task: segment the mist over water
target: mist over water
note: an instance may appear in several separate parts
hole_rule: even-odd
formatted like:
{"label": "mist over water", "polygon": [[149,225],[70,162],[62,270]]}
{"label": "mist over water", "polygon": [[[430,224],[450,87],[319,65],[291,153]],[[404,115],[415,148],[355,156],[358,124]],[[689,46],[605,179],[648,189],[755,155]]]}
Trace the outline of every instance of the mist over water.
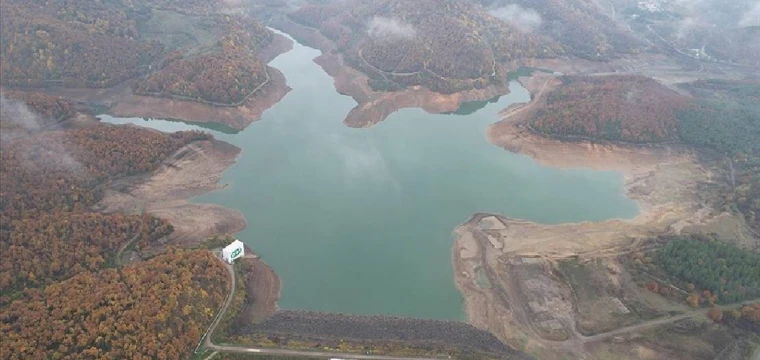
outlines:
{"label": "mist over water", "polygon": [[[464,320],[461,297],[454,285],[451,262],[452,230],[475,212],[494,212],[544,223],[557,223],[634,217],[638,211],[636,204],[624,196],[622,174],[581,169],[561,170],[542,167],[527,157],[513,154],[488,143],[485,137],[486,126],[498,120],[498,111],[512,103],[529,101],[529,93],[516,82],[511,83],[511,94],[458,115],[428,114],[420,109],[405,109],[391,115],[387,120],[369,129],[350,129],[341,123],[356,102],[335,92],[332,79],[311,60],[320,52],[297,44],[291,52],[282,55],[269,64],[283,71],[292,90],[283,100],[264,114],[263,118],[239,133],[212,131],[216,137],[244,149],[236,164],[225,173],[221,182],[231,185],[226,189],[196,198],[196,202],[212,202],[242,211],[248,222],[248,228],[239,234],[283,279],[281,308],[349,313],[402,315],[426,318]],[[134,123],[168,131],[198,129],[196,125],[156,120],[102,118],[105,122]]]}

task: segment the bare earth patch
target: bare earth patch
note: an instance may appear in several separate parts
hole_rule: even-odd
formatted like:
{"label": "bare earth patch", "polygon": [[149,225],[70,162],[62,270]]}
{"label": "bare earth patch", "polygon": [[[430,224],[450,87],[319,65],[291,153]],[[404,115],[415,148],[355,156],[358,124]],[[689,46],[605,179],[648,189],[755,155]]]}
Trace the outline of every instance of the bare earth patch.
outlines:
{"label": "bare earth patch", "polygon": [[247,293],[246,299],[252,300],[246,302],[238,318],[237,326],[247,326],[258,323],[273,315],[278,310],[277,305],[280,296],[281,288],[281,280],[271,267],[259,258],[247,258],[243,259],[251,265],[245,275],[245,290]]}
{"label": "bare earth patch", "polygon": [[[626,327],[592,336],[581,335],[576,328],[570,297],[564,289],[565,283],[555,276],[552,267],[558,260],[567,258],[590,259],[616,255],[637,249],[650,236],[708,229],[735,236],[738,242],[750,241],[740,222],[731,220],[734,216],[712,208],[701,185],[715,181],[720,176],[700,162],[697,154],[689,148],[681,146],[638,146],[584,141],[566,142],[543,137],[533,132],[524,124],[558,80],[550,75],[538,74],[520,82],[534,94],[531,103],[514,105],[502,111],[502,120],[490,126],[487,135],[490,142],[507,150],[528,155],[540,164],[557,168],[585,168],[607,171],[620,171],[624,176],[625,195],[639,203],[640,213],[633,219],[548,225],[491,214],[476,214],[454,231],[457,237],[452,250],[455,284],[464,297],[464,307],[472,325],[489,331],[508,344],[541,357],[563,359],[586,358],[585,344],[611,338],[626,331]],[[479,271],[484,271],[492,287],[480,287],[477,280]],[[650,325],[642,324],[631,326],[631,332]],[[493,218],[501,221],[495,227]]]}
{"label": "bare earth patch", "polygon": [[189,203],[187,199],[204,193],[222,188],[218,182],[223,172],[234,162],[241,149],[217,140],[193,142],[180,149],[167,159],[158,170],[150,174],[121,180],[105,192],[104,199],[96,206],[106,212],[147,212],[167,220],[174,226],[174,231],[167,241],[171,244],[194,245],[215,234],[239,232],[246,227],[246,221],[240,212],[217,205]]}

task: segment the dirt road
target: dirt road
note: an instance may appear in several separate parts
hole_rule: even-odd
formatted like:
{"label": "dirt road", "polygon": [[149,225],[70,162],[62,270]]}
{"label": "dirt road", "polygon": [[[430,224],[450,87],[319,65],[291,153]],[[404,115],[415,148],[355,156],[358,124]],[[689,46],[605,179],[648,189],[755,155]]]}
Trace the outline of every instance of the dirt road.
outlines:
{"label": "dirt road", "polygon": [[278,349],[253,348],[237,346],[226,346],[212,345],[211,349],[224,352],[245,353],[262,354],[310,357],[339,358],[340,359],[357,359],[380,360],[440,360],[446,358],[431,358],[405,357],[374,355],[365,355],[349,353],[330,352],[318,351],[303,351]]}
{"label": "dirt road", "polygon": [[135,235],[121,246],[117,252],[115,256],[115,262],[117,266],[117,267],[121,267],[123,264],[122,260],[123,252],[132,244],[138,239],[139,235]]}
{"label": "dirt road", "polygon": [[[708,307],[703,309],[698,309],[684,314],[656,319],[648,321],[638,324],[609,331],[591,336],[580,336],[580,340],[584,343],[592,342],[606,339],[615,336],[637,331],[644,330],[649,328],[674,322],[700,316],[705,316],[710,309]],[[749,300],[736,304],[731,304],[718,306],[719,309],[724,310],[735,308],[735,307],[752,303],[757,303],[760,299]]]}
{"label": "dirt road", "polygon": [[[211,336],[215,332],[218,325],[224,315],[227,311],[236,291],[236,275],[233,266],[225,262],[224,264],[228,271],[230,275],[231,279],[231,288],[229,293],[219,312],[204,336],[203,343],[205,347],[217,350],[215,345],[212,343]],[[196,350],[197,353],[197,347]]]}
{"label": "dirt road", "polygon": [[[551,81],[557,78],[554,76],[543,76],[539,77],[534,75],[526,80],[522,83],[528,90],[532,92],[530,101],[522,103],[514,104],[499,112],[502,119],[513,117],[528,110],[535,108],[540,101],[545,95],[547,90],[552,90],[555,86],[550,86],[548,89],[547,86]],[[536,92],[528,82],[534,81],[541,78],[544,78],[539,89]]]}

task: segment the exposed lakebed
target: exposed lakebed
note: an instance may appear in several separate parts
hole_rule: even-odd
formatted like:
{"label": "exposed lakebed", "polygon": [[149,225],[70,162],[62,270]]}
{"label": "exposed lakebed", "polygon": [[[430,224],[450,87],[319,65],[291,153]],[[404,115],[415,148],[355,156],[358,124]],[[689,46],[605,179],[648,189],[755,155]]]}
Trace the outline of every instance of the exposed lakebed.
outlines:
{"label": "exposed lakebed", "polygon": [[636,203],[624,196],[622,174],[581,169],[562,170],[544,167],[525,156],[511,153],[489,143],[485,136],[486,127],[498,120],[498,112],[513,103],[530,101],[530,93],[516,82],[510,83],[510,94],[493,101],[466,105],[455,114],[429,114],[420,109],[402,109],[371,128],[352,129],[341,122],[356,104],[351,98],[336,93],[332,80],[313,60],[320,52],[296,43],[293,49],[269,63],[284,74],[292,91],[248,128],[240,132],[173,121],[101,116],[105,123],[132,123],[167,131],[203,129],[243,150],[235,165],[224,174],[222,181],[228,188],[193,199],[197,202],[215,203],[243,212],[249,226],[237,236],[263,257],[282,279],[281,308],[361,314],[405,315],[424,318],[463,320],[462,299],[454,284],[451,264],[452,230],[475,212],[492,212],[549,224],[634,217],[638,211]]}

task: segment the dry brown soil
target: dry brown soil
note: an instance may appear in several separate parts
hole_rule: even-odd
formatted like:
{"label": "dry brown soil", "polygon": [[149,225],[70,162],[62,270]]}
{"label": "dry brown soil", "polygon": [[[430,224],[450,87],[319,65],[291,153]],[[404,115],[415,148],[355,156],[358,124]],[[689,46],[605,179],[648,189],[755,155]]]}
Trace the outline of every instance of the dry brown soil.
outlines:
{"label": "dry brown soil", "polygon": [[279,300],[281,288],[281,281],[277,274],[264,261],[257,257],[249,258],[248,256],[243,260],[250,264],[250,270],[246,275],[245,284],[247,295],[246,299],[251,299],[245,303],[237,320],[243,326],[262,321],[274,314],[277,310],[277,301]]}
{"label": "dry brown soil", "polygon": [[242,214],[235,210],[225,208],[219,205],[189,203],[187,199],[204,193],[222,188],[218,182],[223,172],[233,164],[240,150],[230,144],[216,140],[192,142],[176,152],[165,161],[158,170],[150,174],[121,180],[105,193],[104,199],[96,206],[106,212],[146,212],[168,220],[175,228],[168,240],[169,244],[184,245],[196,245],[213,234],[238,232],[245,228],[246,222]]}

